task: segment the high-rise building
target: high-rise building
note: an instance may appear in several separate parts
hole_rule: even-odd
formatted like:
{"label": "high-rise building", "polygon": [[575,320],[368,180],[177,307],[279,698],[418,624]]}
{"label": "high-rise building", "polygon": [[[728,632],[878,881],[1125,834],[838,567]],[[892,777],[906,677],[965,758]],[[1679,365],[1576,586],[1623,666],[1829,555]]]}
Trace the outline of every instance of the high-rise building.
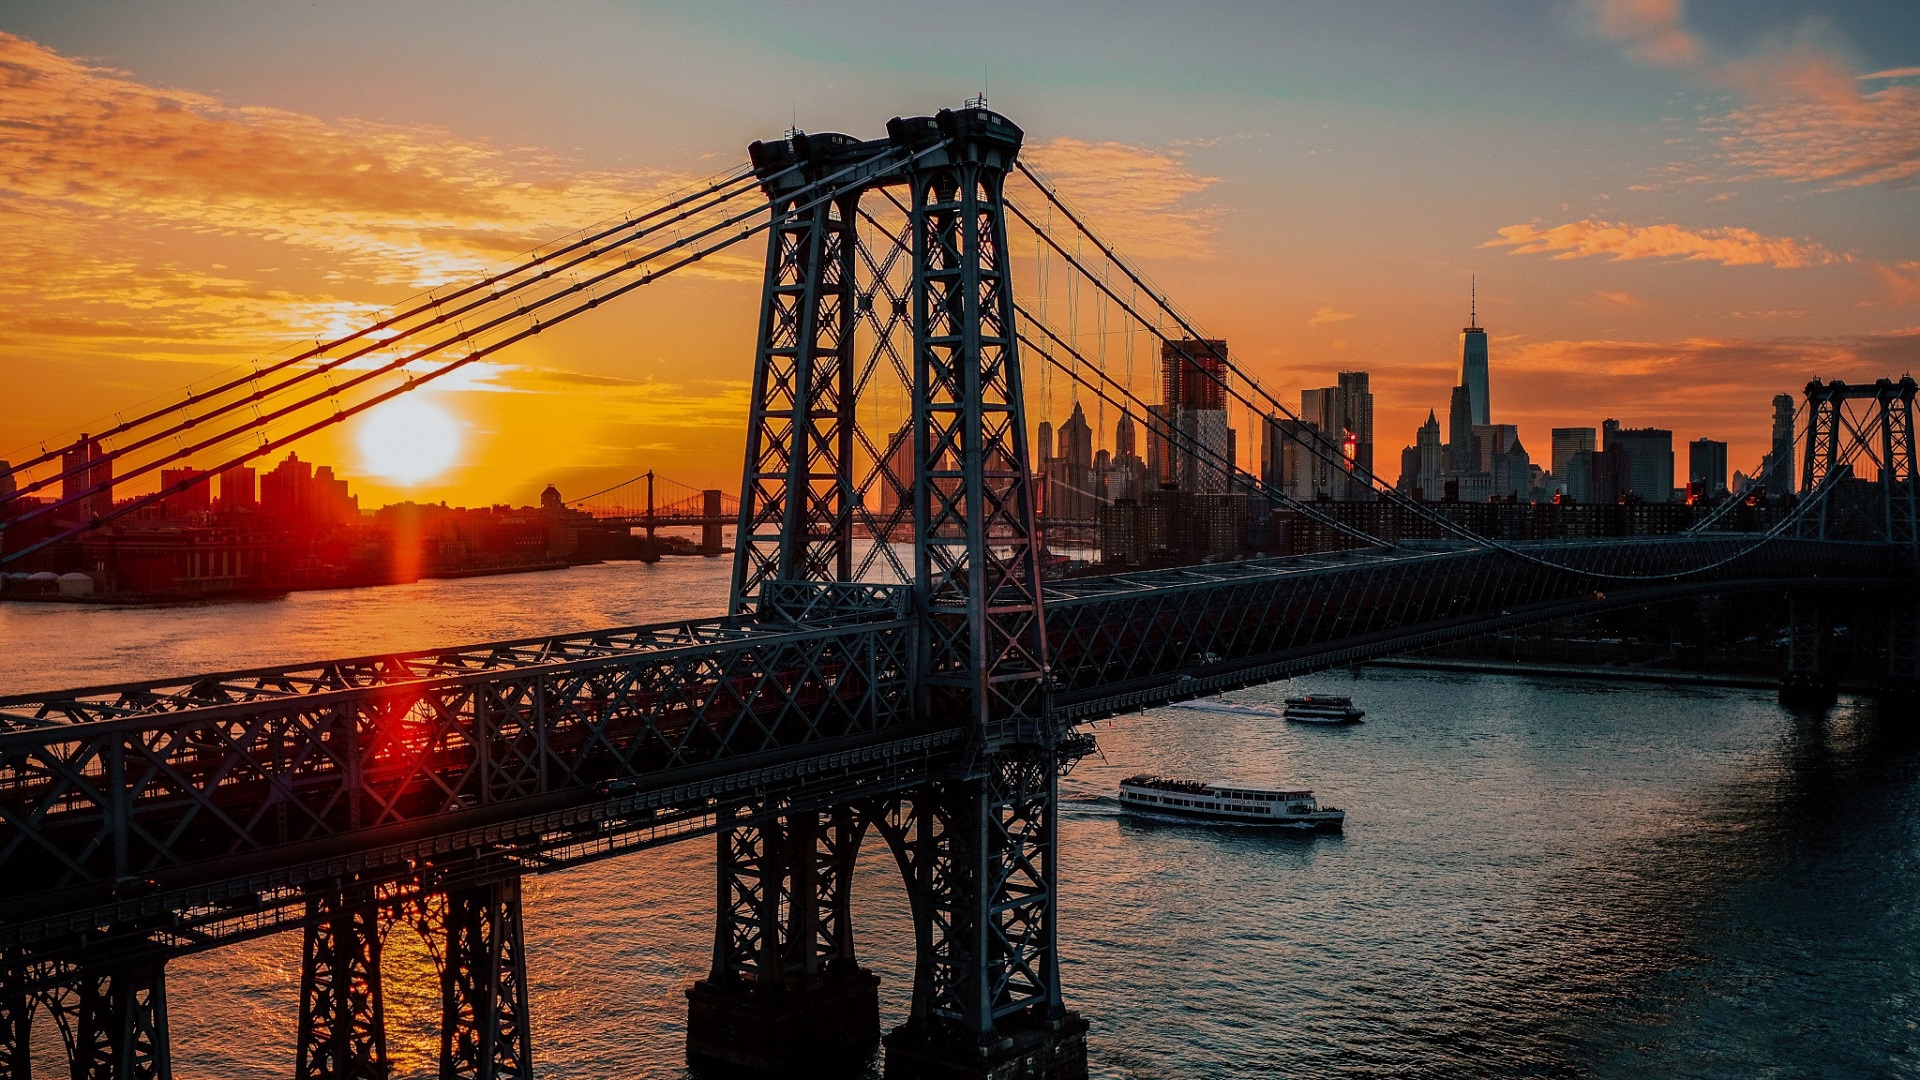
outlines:
{"label": "high-rise building", "polygon": [[218,475],[220,503],[223,509],[230,511],[242,508],[254,509],[258,506],[256,472],[251,466],[237,465],[221,471]]}
{"label": "high-rise building", "polygon": [[1603,422],[1604,450],[1619,449],[1625,456],[1625,492],[1635,494],[1644,502],[1669,502],[1673,496],[1675,463],[1671,430],[1652,428],[1630,429],[1622,427],[1617,420],[1609,419]]}
{"label": "high-rise building", "polygon": [[1426,500],[1438,500],[1443,493],[1446,472],[1445,461],[1445,447],[1441,440],[1440,425],[1434,413],[1430,408],[1428,420],[1419,428],[1415,446],[1418,453],[1417,486]]}
{"label": "high-rise building", "polygon": [[1728,446],[1726,442],[1702,438],[1689,443],[1689,463],[1688,474],[1689,484],[1699,484],[1701,494],[1709,496],[1723,495],[1727,493],[1728,463]]}
{"label": "high-rise building", "polygon": [[1116,424],[1114,454],[1117,461],[1137,454],[1135,425],[1131,417],[1123,412]]}
{"label": "high-rise building", "polygon": [[1055,455],[1055,446],[1054,429],[1050,420],[1042,420],[1038,425],[1036,441],[1033,453],[1036,466],[1043,468]]}
{"label": "high-rise building", "polygon": [[1794,400],[1790,394],[1778,394],[1772,400],[1774,413],[1771,440],[1770,467],[1763,475],[1763,482],[1769,495],[1791,495],[1796,491],[1795,445]]}
{"label": "high-rise building", "polygon": [[[99,441],[82,433],[71,447],[62,453],[62,500],[77,499],[81,501],[69,505],[66,512],[69,517],[103,516],[112,510],[113,503],[113,467],[111,459],[107,458]],[[90,488],[97,489],[82,497]]]}
{"label": "high-rise building", "polygon": [[1163,404],[1191,409],[1226,410],[1225,386],[1228,345],[1224,339],[1184,340],[1162,343],[1162,374]]}
{"label": "high-rise building", "polygon": [[1078,467],[1091,467],[1093,460],[1092,431],[1081,403],[1076,401],[1069,419],[1059,427],[1057,457]]}
{"label": "high-rise building", "polygon": [[1556,479],[1564,484],[1568,478],[1573,456],[1582,451],[1594,451],[1597,445],[1597,430],[1591,427],[1552,428],[1552,450],[1551,469]]}
{"label": "high-rise building", "polygon": [[1327,491],[1328,469],[1321,454],[1317,453],[1317,444],[1322,435],[1310,420],[1268,416],[1263,427],[1261,480],[1267,487],[1280,490],[1290,497],[1305,501],[1314,500]]}
{"label": "high-rise building", "polygon": [[1374,467],[1374,403],[1370,388],[1370,374],[1365,371],[1341,371],[1337,377],[1337,397],[1342,447],[1350,468],[1345,491],[1335,497],[1358,501],[1372,498],[1371,485],[1366,476]]}
{"label": "high-rise building", "polygon": [[[878,480],[878,512],[883,520],[883,525],[897,515],[906,515],[903,524],[890,530],[896,533],[902,528],[911,531],[910,505],[914,478],[914,457],[912,439],[913,424],[910,419],[890,436],[885,456],[885,472]],[[1043,423],[1042,427],[1050,440],[1051,430],[1049,425]]]}
{"label": "high-rise building", "polygon": [[1161,486],[1191,493],[1223,493],[1230,489],[1237,449],[1235,437],[1227,422],[1225,385],[1228,345],[1224,339],[1174,341],[1162,345],[1162,405],[1148,407],[1154,418],[1148,430],[1148,467]]}
{"label": "high-rise building", "polygon": [[1469,325],[1462,329],[1462,372],[1460,385],[1468,390],[1471,424],[1482,425],[1490,423],[1488,339],[1486,331],[1477,324],[1477,289],[1470,310]]}
{"label": "high-rise building", "polygon": [[1458,474],[1473,471],[1473,426],[1470,394],[1465,386],[1455,386],[1452,390],[1448,431],[1448,471]]}
{"label": "high-rise building", "polygon": [[180,519],[198,513],[208,512],[211,508],[211,478],[202,470],[186,467],[161,470],[161,485],[163,489],[171,489],[177,484],[186,483],[186,487],[163,497],[162,504],[166,517]]}

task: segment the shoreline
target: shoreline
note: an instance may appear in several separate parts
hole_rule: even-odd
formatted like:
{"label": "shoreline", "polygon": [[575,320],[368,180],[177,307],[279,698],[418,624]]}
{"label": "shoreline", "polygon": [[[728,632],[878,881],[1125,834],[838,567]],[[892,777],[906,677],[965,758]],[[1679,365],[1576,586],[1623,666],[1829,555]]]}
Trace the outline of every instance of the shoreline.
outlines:
{"label": "shoreline", "polygon": [[1782,683],[1778,677],[1724,673],[1707,673],[1641,668],[1550,664],[1513,661],[1460,660],[1440,658],[1388,657],[1369,661],[1360,666],[1412,670],[1450,671],[1465,673],[1574,679],[1627,680],[1644,683],[1726,688],[1777,690]]}

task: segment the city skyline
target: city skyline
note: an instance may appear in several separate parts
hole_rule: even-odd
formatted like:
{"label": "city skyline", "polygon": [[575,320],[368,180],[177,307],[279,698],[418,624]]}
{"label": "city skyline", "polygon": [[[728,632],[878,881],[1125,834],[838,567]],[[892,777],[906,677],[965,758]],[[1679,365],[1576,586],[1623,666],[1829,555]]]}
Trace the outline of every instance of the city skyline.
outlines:
{"label": "city skyline", "polygon": [[[990,58],[948,44],[910,68],[889,61],[915,20],[848,4],[873,31],[843,56],[807,32],[772,44],[733,8],[696,13],[561,5],[531,34],[509,7],[484,7],[451,27],[399,5],[340,22],[234,4],[46,6],[0,16],[15,137],[1,153],[12,190],[11,332],[0,347],[13,386],[0,416],[0,454],[99,427],[100,418],[353,323],[427,285],[468,278],[522,249],[725,167],[785,125],[875,135],[867,100],[949,105],[984,88],[1030,131],[1026,155],[1054,179],[1265,382],[1309,386],[1317,370],[1370,370],[1379,387],[1378,430],[1411,433],[1454,381],[1460,281],[1472,275],[1503,371],[1497,411],[1529,432],[1566,424],[1565,400],[1599,415],[1727,440],[1733,467],[1749,471],[1769,444],[1767,398],[1818,377],[1873,377],[1907,365],[1920,331],[1920,216],[1912,212],[1920,34],[1876,5],[1490,4],[1349,20],[1324,5],[1186,20],[1142,10],[1131,20],[1086,19],[1083,8],[1000,11],[1021,44]],[[645,466],[731,487],[718,462],[737,457],[757,269],[721,260],[706,275],[525,345],[431,396],[462,448],[446,471],[413,480],[361,446],[358,423],[315,437],[315,449],[378,499],[529,498],[547,482],[588,490]],[[805,93],[769,117],[759,77],[689,95],[687,73],[745,54]],[[640,59],[604,77],[574,59],[606,48]],[[643,104],[613,120],[591,105],[612,93]],[[340,50],[339,35],[372,30],[379,50]],[[1071,50],[1030,46],[1071,30]]]}

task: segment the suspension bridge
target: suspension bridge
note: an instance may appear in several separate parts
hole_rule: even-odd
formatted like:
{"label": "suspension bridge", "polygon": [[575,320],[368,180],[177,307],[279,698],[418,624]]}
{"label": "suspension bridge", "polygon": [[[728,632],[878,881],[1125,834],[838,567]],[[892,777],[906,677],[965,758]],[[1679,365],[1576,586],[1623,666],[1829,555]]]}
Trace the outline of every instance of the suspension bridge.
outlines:
{"label": "suspension bridge", "polygon": [[[1914,380],[1809,385],[1802,492],[1789,513],[1754,532],[1729,508],[1674,536],[1518,542],[1489,539],[1388,485],[1305,428],[1302,447],[1367,484],[1392,528],[1373,534],[1319,505],[1296,502],[1147,407],[1120,366],[1015,292],[1010,222],[1137,332],[1182,351],[1208,338],[1020,158],[1021,129],[980,103],[890,122],[882,139],[798,132],[750,147],[750,164],[639,213],[568,238],[485,280],[429,294],[359,329],[112,426],[81,456],[48,451],[17,469],[23,496],[0,530],[6,560],[104,523],[205,477],[162,478],[157,494],[101,506],[105,484],[197,461],[211,474],[262,455],[751,239],[767,251],[739,499],[616,491],[585,509],[636,524],[725,520],[736,529],[731,610],[708,619],[0,697],[0,1077],[26,1077],[33,1025],[55,1023],[76,1077],[170,1077],[165,968],[173,958],[290,930],[303,935],[296,1077],[382,1077],[388,1073],[380,952],[390,927],[428,933],[441,969],[441,1077],[532,1077],[539,1025],[528,996],[521,881],[651,846],[706,837],[716,851],[714,950],[710,974],[689,988],[687,1057],[698,1067],[768,1073],[885,1050],[889,1077],[1072,1078],[1086,1075],[1086,1029],[1059,975],[1057,777],[1093,748],[1090,720],[1533,622],[1690,595],[1769,590],[1795,597],[1789,686],[1819,694],[1824,611],[1841,602],[1879,621],[1888,681],[1911,687],[1920,658],[1915,608]],[[1043,579],[1022,365],[1038,362],[1172,446],[1346,539],[1343,551],[1091,578]],[[879,836],[906,880],[916,945],[910,1015],[882,1039],[875,981],[854,948],[849,882],[867,834]],[[1229,398],[1262,415],[1293,416],[1256,379],[1196,364]]]}

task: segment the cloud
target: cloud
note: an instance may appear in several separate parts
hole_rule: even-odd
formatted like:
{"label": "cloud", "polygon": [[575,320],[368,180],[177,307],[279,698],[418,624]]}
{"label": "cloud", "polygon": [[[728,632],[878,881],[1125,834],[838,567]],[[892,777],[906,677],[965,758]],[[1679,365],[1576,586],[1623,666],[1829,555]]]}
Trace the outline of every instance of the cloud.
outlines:
{"label": "cloud", "polygon": [[1601,37],[1623,45],[1630,56],[1649,65],[1671,68],[1694,67],[1702,62],[1705,51],[1700,41],[1682,26],[1682,5],[1680,0],[1587,0],[1577,9],[1587,30]]}
{"label": "cloud", "polygon": [[1497,238],[1484,242],[1481,247],[1512,247],[1511,255],[1553,252],[1555,260],[1607,255],[1616,261],[1650,258],[1690,261],[1717,261],[1724,265],[1771,265],[1784,268],[1833,263],[1843,259],[1819,245],[1781,237],[1767,237],[1744,228],[1712,228],[1696,231],[1669,224],[1641,226],[1590,220],[1582,220],[1544,230],[1528,223],[1499,228]]}
{"label": "cloud", "polygon": [[1094,228],[1128,255],[1201,258],[1212,254],[1217,208],[1191,205],[1190,199],[1216,184],[1217,178],[1199,174],[1188,166],[1179,150],[1159,150],[1116,142],[1088,142],[1064,136],[1023,149],[1022,153],[1039,174]]}
{"label": "cloud", "polygon": [[1336,311],[1330,307],[1322,307],[1305,323],[1310,329],[1355,318],[1355,314]]}
{"label": "cloud", "polygon": [[1877,264],[1872,268],[1886,287],[1888,302],[1897,306],[1920,303],[1920,261],[1906,261],[1893,265]]}
{"label": "cloud", "polygon": [[0,34],[0,183],[26,216],[49,222],[110,217],[123,224],[166,225],[205,235],[238,234],[323,252],[374,278],[425,287],[476,274],[561,232],[623,211],[685,178],[659,173],[577,172],[542,152],[505,149],[436,128],[383,125],[353,120],[331,122],[283,110],[229,106],[205,95],[147,87],[121,72],[94,68],[13,35]]}
{"label": "cloud", "polygon": [[1607,304],[1637,309],[1643,309],[1648,306],[1645,301],[1625,291],[1597,290],[1593,295],[1597,299]]}
{"label": "cloud", "polygon": [[1710,137],[1717,178],[1729,180],[1778,179],[1796,183],[1820,182],[1831,189],[1913,181],[1920,173],[1920,87],[1894,84],[1863,93],[1861,82],[1896,80],[1920,74],[1920,68],[1900,68],[1860,75],[1848,61],[1845,48],[1823,24],[1811,20],[1792,35],[1767,37],[1759,48],[1745,56],[1723,55],[1686,27],[1681,0],[1583,0],[1575,10],[1582,30],[1618,45],[1636,62],[1680,72],[1715,90],[1734,94],[1741,103],[1726,113],[1702,117],[1701,131]]}

